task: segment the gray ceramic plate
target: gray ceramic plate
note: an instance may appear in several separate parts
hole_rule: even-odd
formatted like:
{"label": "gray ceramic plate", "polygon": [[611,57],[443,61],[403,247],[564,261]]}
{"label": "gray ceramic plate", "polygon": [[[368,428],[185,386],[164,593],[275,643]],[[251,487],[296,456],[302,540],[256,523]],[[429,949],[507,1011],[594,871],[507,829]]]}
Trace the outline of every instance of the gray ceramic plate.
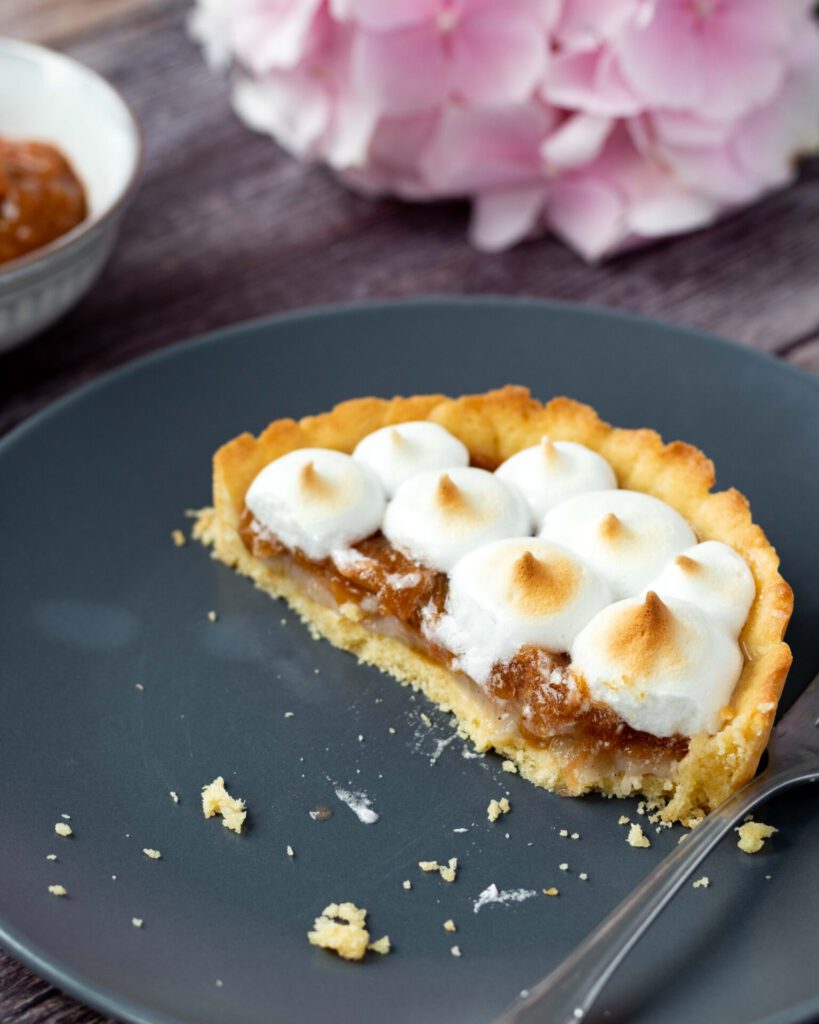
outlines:
{"label": "gray ceramic plate", "polygon": [[[169,539],[188,508],[209,502],[209,455],[222,440],[285,415],[298,416],[360,394],[479,391],[509,381],[527,384],[542,399],[562,392],[593,403],[604,417],[624,426],[647,425],[702,446],[716,461],[720,485],[741,487],[779,550],[798,608],[789,635],[797,655],[786,698],[792,700],[819,666],[819,550],[815,527],[819,498],[819,383],[763,357],[696,334],[604,312],[525,302],[443,300],[313,313],[246,325],[135,363],[32,419],[0,446],[1,677],[0,938],[10,951],[77,997],[129,1021],[235,1024],[389,1021],[393,1024],[483,1024],[558,961],[676,844],[676,832],[653,833],[651,850],[630,849],[616,818],[635,803],[559,799],[501,771],[497,757],[468,758],[445,717],[387,678],[309,636],[290,614],[192,545],[177,550]],[[597,1020],[682,1023],[796,1020],[816,1013],[815,923],[819,917],[817,790],[801,790],[765,808],[763,818],[781,829],[764,853],[750,858],[726,840],[705,866],[711,888],[683,891],[606,991]],[[305,931],[326,902],[350,899],[370,909],[373,934],[390,933],[396,952],[352,966],[306,944]],[[249,829],[240,838],[201,816],[198,789],[219,773],[249,802]],[[561,896],[473,909],[474,900],[492,882],[502,889],[559,887]],[[336,786],[366,792],[382,818],[367,827],[333,795]],[[417,870],[419,859],[454,857],[463,865],[454,886]],[[486,802],[508,790],[514,810],[494,827],[486,821]],[[60,840],[52,830],[61,813],[70,813],[76,836]],[[328,822],[314,821],[307,812],[324,803],[335,810]],[[52,881],[68,887],[67,900],[48,895]],[[459,924],[454,938],[441,927],[450,916]],[[160,849],[161,861],[145,858],[143,847]]]}

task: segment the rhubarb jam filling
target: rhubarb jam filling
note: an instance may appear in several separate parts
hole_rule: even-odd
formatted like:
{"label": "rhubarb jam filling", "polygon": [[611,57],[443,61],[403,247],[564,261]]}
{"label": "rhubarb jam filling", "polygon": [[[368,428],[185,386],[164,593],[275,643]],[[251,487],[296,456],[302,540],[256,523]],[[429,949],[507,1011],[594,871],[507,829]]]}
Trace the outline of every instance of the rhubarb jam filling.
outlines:
{"label": "rhubarb jam filling", "polygon": [[[608,706],[591,698],[583,683],[569,671],[570,657],[537,647],[523,647],[510,660],[495,665],[485,686],[471,683],[496,709],[500,718],[511,723],[521,739],[534,747],[557,746],[576,752],[579,758],[593,754],[599,764],[607,762],[611,771],[636,770],[664,773],[688,751],[688,739],[683,736],[659,737],[631,728]],[[301,550],[287,547],[257,521],[246,507],[240,518],[239,532],[244,545],[253,557],[273,565],[292,564],[316,580],[339,606],[352,601],[362,611],[362,620],[377,618],[396,620],[417,649],[451,670],[459,670],[453,653],[432,642],[422,631],[423,620],[444,610],[448,589],[447,575],[422,566],[395,549],[380,532],[358,542],[345,559],[309,559]]]}

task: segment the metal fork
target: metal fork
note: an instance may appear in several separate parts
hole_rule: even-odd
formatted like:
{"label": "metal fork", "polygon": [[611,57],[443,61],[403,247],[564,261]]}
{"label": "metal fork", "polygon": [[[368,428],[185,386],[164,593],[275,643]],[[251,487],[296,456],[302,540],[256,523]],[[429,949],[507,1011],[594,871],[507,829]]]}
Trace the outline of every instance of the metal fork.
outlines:
{"label": "metal fork", "polygon": [[685,881],[717,843],[744,815],[772,795],[797,784],[816,780],[819,776],[819,679],[818,675],[775,728],[768,749],[768,762],[764,770],[715,809],[602,923],[562,964],[509,1007],[493,1024],[575,1024],[586,1016],[608,980],[638,940]]}

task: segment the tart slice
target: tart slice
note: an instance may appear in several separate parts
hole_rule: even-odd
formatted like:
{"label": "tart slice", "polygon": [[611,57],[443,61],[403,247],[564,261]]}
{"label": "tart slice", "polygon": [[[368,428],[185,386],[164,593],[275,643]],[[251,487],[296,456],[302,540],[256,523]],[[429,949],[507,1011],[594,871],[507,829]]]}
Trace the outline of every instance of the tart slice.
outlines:
{"label": "tart slice", "polygon": [[533,783],[568,796],[595,790],[615,797],[640,793],[657,803],[663,820],[694,823],[753,775],[767,741],[792,656],[783,636],[792,610],[792,592],[778,572],[778,557],[738,491],[713,492],[714,466],[699,450],[681,442],[664,443],[654,431],[611,428],[589,407],[561,397],[542,406],[521,387],[452,399],[439,395],[347,401],[323,415],[274,421],[257,439],[245,433],[221,447],[214,457],[214,507],[201,512],[195,532],[221,560],[291,605],[314,633],[425,693],[430,700],[456,716],[460,730],[481,750],[496,749]]}

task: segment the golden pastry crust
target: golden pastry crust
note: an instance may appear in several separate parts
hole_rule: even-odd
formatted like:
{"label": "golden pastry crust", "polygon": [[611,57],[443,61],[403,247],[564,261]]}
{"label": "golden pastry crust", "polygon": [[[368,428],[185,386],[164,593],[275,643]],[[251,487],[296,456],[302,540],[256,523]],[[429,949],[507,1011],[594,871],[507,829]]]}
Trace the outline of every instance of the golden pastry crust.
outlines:
{"label": "golden pastry crust", "polygon": [[[593,789],[615,796],[641,792],[664,801],[661,817],[693,824],[754,774],[772,728],[776,708],[792,658],[783,638],[792,610],[792,591],[778,572],[779,558],[760,527],[753,522],[747,498],[734,489],[714,493],[714,464],[699,449],[677,440],[666,444],[653,429],[618,429],[602,421],[591,407],[561,396],[542,405],[523,387],[509,386],[491,392],[454,399],[441,395],[350,400],[321,415],[275,421],[257,438],[244,433],[219,449],[214,458],[214,508],[201,513],[195,534],[214,547],[215,556],[250,577],[270,594],[285,597],[316,633],[421,690],[434,702],[455,712],[461,729],[481,750],[493,747],[514,761],[523,775],[539,785],[572,795]],[[290,451],[310,445],[350,452],[364,436],[384,426],[425,418],[443,425],[468,447],[473,461],[490,469],[523,448],[536,444],[542,436],[578,442],[600,453],[612,465],[620,486],[654,495],[671,505],[686,518],[701,540],[719,540],[732,546],[748,563],[756,582],[756,596],[739,640],[745,655],[744,668],[718,734],[692,736],[688,754],[678,763],[672,781],[647,775],[626,777],[619,773],[582,783],[570,780],[554,752],[493,734],[492,723],[480,701],[466,693],[449,672],[395,640],[373,634],[347,616],[311,601],[247,552],[237,530],[246,492],[257,473],[269,462]]]}

